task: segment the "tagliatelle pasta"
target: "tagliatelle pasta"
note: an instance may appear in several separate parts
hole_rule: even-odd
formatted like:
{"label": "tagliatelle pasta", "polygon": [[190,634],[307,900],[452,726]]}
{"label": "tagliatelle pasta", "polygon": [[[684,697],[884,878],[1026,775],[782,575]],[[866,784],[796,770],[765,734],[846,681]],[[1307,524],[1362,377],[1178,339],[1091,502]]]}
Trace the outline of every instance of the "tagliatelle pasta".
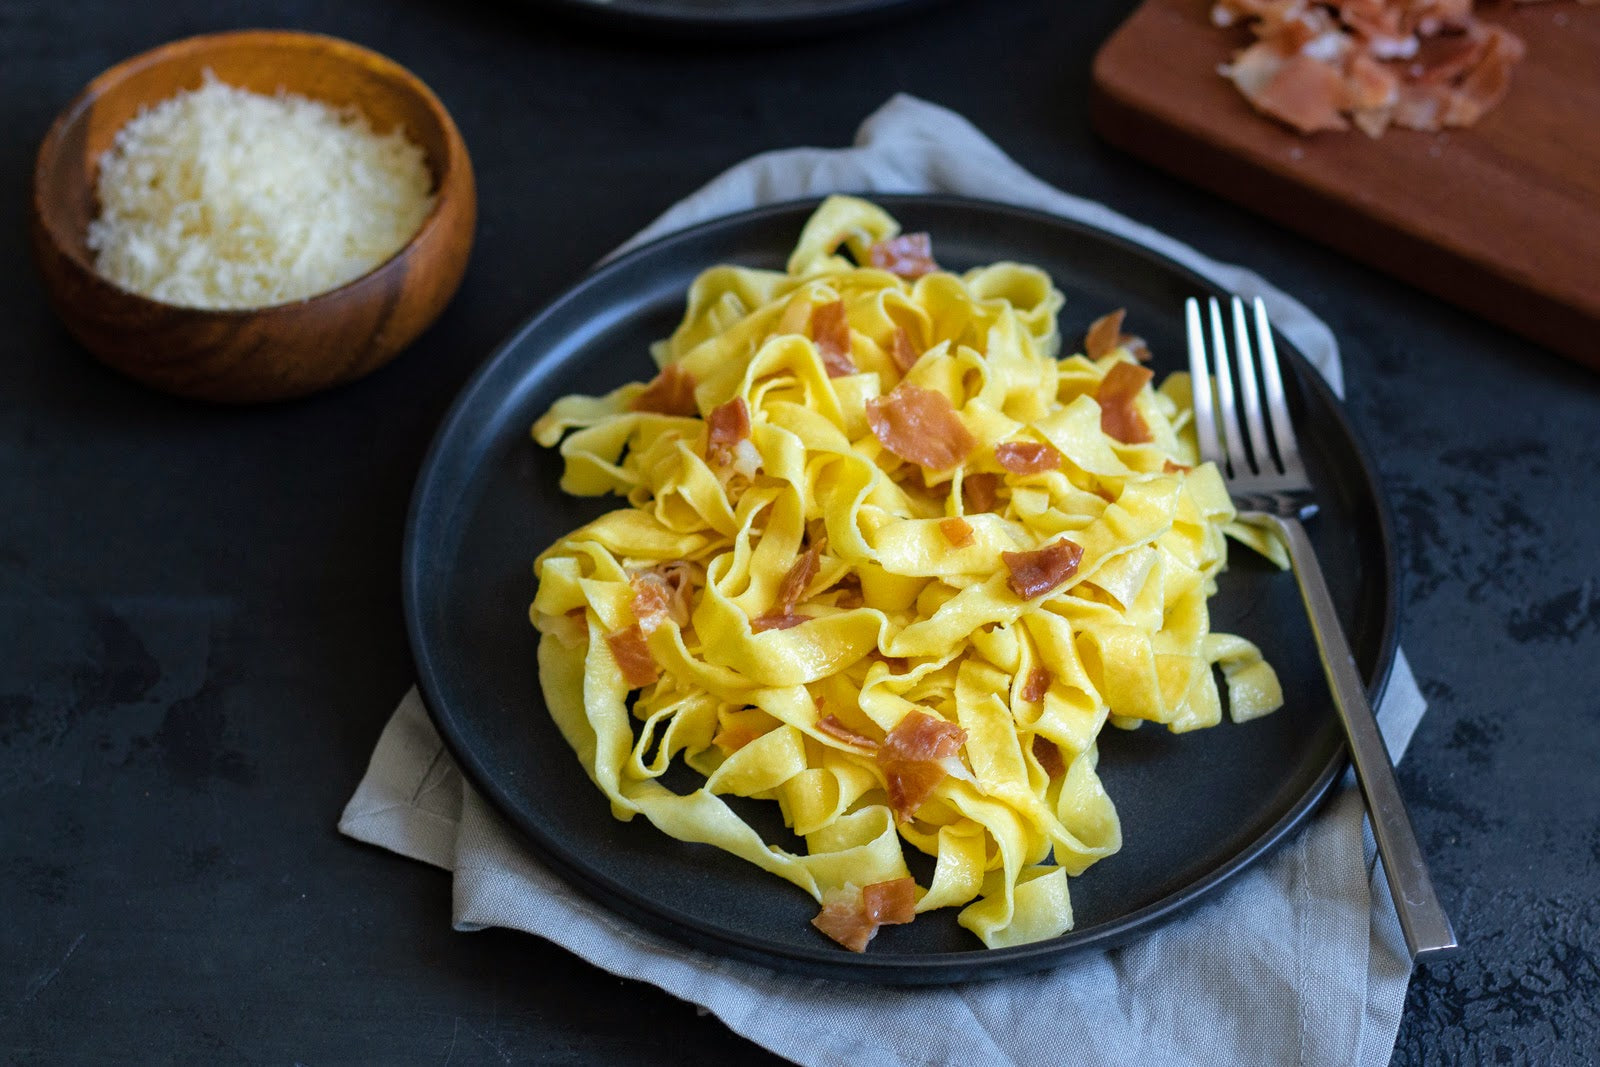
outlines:
{"label": "tagliatelle pasta", "polygon": [[[1154,390],[1118,320],[1098,330],[1098,356],[1057,359],[1060,294],[1040,269],[1004,262],[956,274],[937,269],[929,243],[865,200],[831,197],[807,222],[785,271],[713,266],[693,283],[683,323],[652,352],[661,371],[651,383],[630,383],[603,397],[566,396],[533,426],[539,444],[560,447],[568,493],[625,496],[628,504],[568,534],[538,557],[532,620],[541,632],[538,667],[549,713],[620,820],[641,814],[671,837],[720,847],[802,888],[819,902],[818,930],[860,951],[878,927],[946,906],[990,948],[1049,939],[1073,926],[1068,880],[1122,845],[1117,812],[1096,771],[1100,730],[1151,721],[1180,732],[1218,723],[1222,707],[1212,667],[1222,667],[1235,720],[1261,715],[1281,703],[1276,676],[1248,640],[1210,632],[1207,607],[1235,513],[1218,471],[1195,455],[1187,377],[1176,373]],[[725,797],[774,801],[804,850],[765,841]],[[704,776],[700,788],[677,794],[660,781],[677,760]],[[927,885],[911,880],[905,846],[935,857]]]}

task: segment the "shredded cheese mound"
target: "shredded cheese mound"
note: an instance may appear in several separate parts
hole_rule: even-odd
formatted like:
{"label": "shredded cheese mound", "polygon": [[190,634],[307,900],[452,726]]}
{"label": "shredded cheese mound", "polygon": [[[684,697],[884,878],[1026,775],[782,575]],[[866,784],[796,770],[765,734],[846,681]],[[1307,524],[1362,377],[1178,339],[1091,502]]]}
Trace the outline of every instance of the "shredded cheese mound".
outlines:
{"label": "shredded cheese mound", "polygon": [[397,130],[379,135],[355,108],[339,109],[295,94],[262,95],[224,84],[208,71],[203,85],[145,109],[123,127],[99,163],[98,194],[102,213],[89,226],[88,243],[100,274],[127,289],[173,305],[213,309],[258,308],[295,301],[343,286],[389,259],[414,236],[433,207],[432,180],[422,149]]}

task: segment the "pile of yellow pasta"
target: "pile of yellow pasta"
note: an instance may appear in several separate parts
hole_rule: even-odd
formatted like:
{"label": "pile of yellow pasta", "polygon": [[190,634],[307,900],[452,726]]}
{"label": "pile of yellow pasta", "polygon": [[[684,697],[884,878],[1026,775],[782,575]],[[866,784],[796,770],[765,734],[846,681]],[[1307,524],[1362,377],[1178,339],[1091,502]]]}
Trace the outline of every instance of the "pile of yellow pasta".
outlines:
{"label": "pile of yellow pasta", "polygon": [[[564,490],[579,495],[621,494],[628,504],[565,536],[539,556],[532,619],[541,632],[538,667],[549,712],[620,820],[642,815],[671,837],[721,847],[815,896],[907,877],[905,843],[936,858],[930,883],[916,886],[916,913],[960,905],[959,922],[993,948],[1053,938],[1073,926],[1067,880],[1121,847],[1119,817],[1096,772],[1098,735],[1107,722],[1126,727],[1148,719],[1178,732],[1217,724],[1222,711],[1212,666],[1222,665],[1236,721],[1268,712],[1281,702],[1277,679],[1249,641],[1210,631],[1207,608],[1235,512],[1218,472],[1195,456],[1187,375],[1177,374],[1133,399],[1151,440],[1128,445],[1102,432],[1098,385],[1130,351],[1057,359],[1059,294],[1044,271],[1014,262],[908,278],[867,265],[871,247],[899,233],[893,218],[868,202],[835,196],[812,215],[784,272],[717,265],[695,280],[682,324],[652,354],[693,388],[694,416],[637,409],[647,385],[632,382],[603,397],[566,396],[533,426],[534,438],[565,457]],[[869,404],[903,380],[945,396],[978,445],[951,470],[926,469],[888,451],[869,425]],[[918,712],[958,726],[965,739],[929,798],[901,822],[890,807],[883,763],[848,734],[878,741]],[[641,631],[660,679],[634,690],[607,639],[634,626],[640,574],[676,563],[687,610],[657,616]],[[1023,600],[1009,585],[1001,553],[1033,550],[1064,538],[1083,549],[1075,574],[1045,595]],[[838,300],[848,312],[850,373],[832,377],[808,329],[816,308]],[[806,854],[770,845],[722,799],[727,795],[774,801]],[[792,608],[804,623],[754,631],[803,553],[819,545],[818,565]],[[706,415],[741,397],[749,416],[748,440],[713,462]],[[1060,468],[1019,475],[997,465],[995,443],[1046,442],[1062,455]],[[993,511],[968,514],[963,479],[1000,474]],[[704,776],[703,787],[679,796],[657,780],[679,758]],[[904,373],[892,350],[900,330],[921,352]],[[963,516],[972,534],[957,548],[940,523]],[[1030,677],[1049,681],[1041,696],[1028,692]],[[819,727],[828,716],[849,734]]]}

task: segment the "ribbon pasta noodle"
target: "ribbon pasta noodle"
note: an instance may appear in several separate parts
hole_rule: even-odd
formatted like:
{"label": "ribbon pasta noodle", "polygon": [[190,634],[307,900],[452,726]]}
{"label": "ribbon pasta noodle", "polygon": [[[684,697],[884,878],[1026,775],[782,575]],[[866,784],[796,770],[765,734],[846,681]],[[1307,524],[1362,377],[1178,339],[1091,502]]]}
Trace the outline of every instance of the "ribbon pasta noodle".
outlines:
{"label": "ribbon pasta noodle", "polygon": [[[1196,460],[1187,375],[1175,374],[1154,390],[1115,314],[1095,324],[1085,354],[1057,359],[1060,294],[1039,268],[1002,262],[957,275],[935,267],[925,235],[903,235],[892,217],[864,200],[834,196],[817,208],[783,272],[716,265],[693,282],[682,324],[652,351],[661,373],[601,397],[565,396],[535,423],[533,437],[564,457],[563,489],[578,496],[619,495],[628,504],[564,536],[536,559],[538,658],[547,709],[619,820],[641,815],[673,838],[717,846],[795,884],[819,901],[818,929],[859,952],[879,926],[947,906],[989,948],[1049,939],[1073,926],[1068,880],[1121,847],[1119,816],[1096,771],[1100,730],[1154,721],[1177,733],[1218,723],[1222,707],[1212,667],[1221,666],[1235,720],[1261,715],[1282,703],[1276,677],[1250,642],[1210,631],[1207,608],[1235,512],[1216,468]],[[724,798],[775,801],[804,852],[768,843]],[[660,779],[680,759],[705,779],[693,792],[672,792]],[[904,861],[906,845],[935,858],[927,885],[915,884]]]}

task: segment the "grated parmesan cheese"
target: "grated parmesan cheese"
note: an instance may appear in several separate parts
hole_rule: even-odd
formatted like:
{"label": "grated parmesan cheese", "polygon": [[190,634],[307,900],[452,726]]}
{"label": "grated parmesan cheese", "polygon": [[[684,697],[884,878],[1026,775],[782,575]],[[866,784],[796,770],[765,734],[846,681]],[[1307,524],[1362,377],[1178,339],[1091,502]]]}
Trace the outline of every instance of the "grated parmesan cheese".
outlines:
{"label": "grated parmesan cheese", "polygon": [[102,213],[89,226],[88,243],[100,274],[123,287],[169,304],[210,309],[258,308],[303,299],[353,281],[394,255],[420,228],[432,207],[431,178],[422,150],[399,130],[380,136],[355,109],[340,110],[295,94],[262,95],[223,84],[208,71],[203,85],[143,110],[123,127],[101,160],[97,189]]}

